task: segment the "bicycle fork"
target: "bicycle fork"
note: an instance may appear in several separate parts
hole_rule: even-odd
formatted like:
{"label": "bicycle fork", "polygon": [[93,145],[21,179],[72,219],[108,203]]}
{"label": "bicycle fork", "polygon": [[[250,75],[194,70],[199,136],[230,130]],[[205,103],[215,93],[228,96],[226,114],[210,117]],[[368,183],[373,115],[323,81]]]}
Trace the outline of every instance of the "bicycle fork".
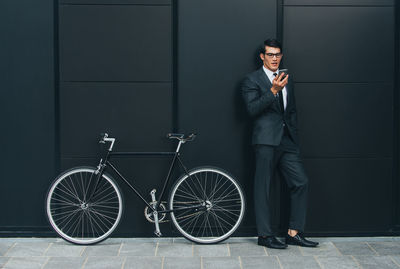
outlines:
{"label": "bicycle fork", "polygon": [[162,235],[160,231],[159,225],[158,212],[156,208],[157,204],[156,198],[155,195],[156,191],[154,188],[150,193],[152,201],[153,211],[154,220],[155,226],[155,230],[154,232],[156,236],[160,237]]}

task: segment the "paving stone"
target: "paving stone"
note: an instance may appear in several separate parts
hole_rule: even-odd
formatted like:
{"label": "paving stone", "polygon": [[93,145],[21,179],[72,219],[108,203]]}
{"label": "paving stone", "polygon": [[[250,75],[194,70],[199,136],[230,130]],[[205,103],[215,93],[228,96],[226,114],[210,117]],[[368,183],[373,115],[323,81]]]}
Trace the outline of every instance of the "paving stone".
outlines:
{"label": "paving stone", "polygon": [[400,255],[400,242],[398,241],[389,241],[387,242],[368,242],[371,247],[380,255]]}
{"label": "paving stone", "polygon": [[337,242],[333,243],[339,250],[343,255],[377,255],[375,251],[372,250],[366,242]]}
{"label": "paving stone", "polygon": [[243,269],[260,268],[276,269],[280,269],[279,263],[277,257],[270,257],[264,256],[266,257],[240,257],[241,261],[241,264]]}
{"label": "paving stone", "polygon": [[81,246],[65,243],[52,243],[45,253],[44,252],[44,256],[61,257],[80,257],[86,247],[85,246]]}
{"label": "paving stone", "polygon": [[49,258],[47,257],[13,257],[8,260],[8,262],[1,268],[8,269],[39,269],[43,267],[43,266]]}
{"label": "paving stone", "polygon": [[174,257],[166,257],[164,260],[163,269],[200,269],[201,267],[201,258],[199,257],[181,257],[178,259]]}
{"label": "paving stone", "polygon": [[9,238],[1,238],[1,241],[5,243],[5,242],[18,243],[48,243],[63,242],[67,242],[61,238],[56,237],[50,238],[43,238],[27,237],[11,238],[13,237]]}
{"label": "paving stone", "polygon": [[253,243],[257,244],[258,237],[231,237],[224,241],[224,243]]}
{"label": "paving stone", "polygon": [[391,256],[391,257],[393,260],[398,266],[399,268],[400,266],[400,256]]}
{"label": "paving stone", "polygon": [[122,246],[119,253],[119,256],[155,256],[155,253],[157,245],[156,243],[122,243]]}
{"label": "paving stone", "polygon": [[299,248],[301,253],[306,256],[340,256],[341,254],[338,250],[333,244],[332,242],[321,242],[318,246],[314,248],[302,247]]}
{"label": "paving stone", "polygon": [[160,269],[162,268],[162,264],[163,258],[161,257],[126,257],[126,260],[124,265],[124,269]]}
{"label": "paving stone", "polygon": [[191,243],[189,240],[183,237],[179,237],[177,238],[173,238],[173,241],[171,242],[176,243]]}
{"label": "paving stone", "polygon": [[266,252],[271,256],[301,256],[302,254],[298,246],[295,246],[289,245],[288,248],[284,249],[278,249],[266,248]]}
{"label": "paving stone", "polygon": [[44,269],[66,269],[77,268],[81,268],[83,264],[87,258],[85,257],[51,257],[49,261],[45,265]]}
{"label": "paving stone", "polygon": [[107,245],[103,244],[105,245],[97,245],[87,246],[82,254],[82,256],[117,256],[119,252],[121,245],[122,244],[111,244]]}
{"label": "paving stone", "polygon": [[204,257],[202,258],[203,264],[203,269],[240,269],[240,265],[239,258],[237,257]]}
{"label": "paving stone", "polygon": [[399,268],[393,261],[390,256],[355,256],[356,259],[359,263],[363,269],[377,269],[375,268],[384,269],[393,269],[391,268],[399,269]]}
{"label": "paving stone", "polygon": [[156,253],[156,256],[167,257],[183,257],[181,256],[192,257],[193,255],[193,245],[190,243],[175,243],[171,244],[163,243],[159,243],[158,246]]}
{"label": "paving stone", "polygon": [[9,249],[16,243],[12,242],[0,242],[0,256],[4,256]]}
{"label": "paving stone", "polygon": [[278,258],[284,269],[296,269],[300,268],[313,269],[319,269],[321,268],[318,263],[313,256],[286,256],[284,257],[278,257]]}
{"label": "paving stone", "polygon": [[314,237],[310,238],[310,240],[320,242],[334,242],[332,243],[339,242],[371,242],[375,241],[379,242],[384,241],[400,241],[400,237],[393,237],[387,236],[383,237],[383,236],[378,237],[373,236],[375,237]]}
{"label": "paving stone", "polygon": [[[109,238],[106,240],[102,242],[109,244],[131,243],[173,243],[175,239],[175,238],[158,237],[138,238],[134,237],[136,238]],[[188,240],[184,238],[178,238],[176,239],[180,239],[185,242],[188,242]]]}
{"label": "paving stone", "polygon": [[321,257],[316,257],[316,258],[320,263],[324,269],[339,269],[337,268],[344,269],[358,269],[360,268],[354,259],[350,256],[341,256],[337,257],[331,256],[319,256]]}
{"label": "paving stone", "polygon": [[124,257],[88,257],[88,258],[84,266],[85,269],[121,269],[123,264],[124,263],[126,258]]}
{"label": "paving stone", "polygon": [[243,256],[241,257],[248,256],[265,256],[268,254],[267,253],[264,249],[264,247],[260,246],[255,242],[248,243],[248,242],[243,243],[239,242],[234,242],[228,244],[230,250],[230,254],[232,257],[239,256]]}
{"label": "paving stone", "polygon": [[227,244],[204,245],[198,245],[196,244],[192,247],[194,247],[194,256],[210,257],[225,256],[229,256],[229,249]]}
{"label": "paving stone", "polygon": [[4,268],[3,267],[10,258],[8,257],[0,257],[0,268]]}
{"label": "paving stone", "polygon": [[12,248],[11,248],[6,252],[5,256],[12,257],[23,257],[38,256],[42,256],[49,246],[51,244],[47,243],[33,243],[31,242],[27,243],[23,242],[19,242],[19,243],[14,244]]}

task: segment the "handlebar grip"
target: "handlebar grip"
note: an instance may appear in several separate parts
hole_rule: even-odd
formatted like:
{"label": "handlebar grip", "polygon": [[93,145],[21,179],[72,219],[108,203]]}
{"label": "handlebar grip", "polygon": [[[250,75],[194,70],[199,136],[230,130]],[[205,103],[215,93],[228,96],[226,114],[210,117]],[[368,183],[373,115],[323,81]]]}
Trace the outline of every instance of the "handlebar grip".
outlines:
{"label": "handlebar grip", "polygon": [[193,133],[191,134],[186,138],[191,141],[195,139],[197,135],[196,133]]}
{"label": "handlebar grip", "polygon": [[108,137],[108,134],[106,133],[101,133],[100,135],[100,139],[99,143],[103,143],[104,145],[105,141],[104,139]]}

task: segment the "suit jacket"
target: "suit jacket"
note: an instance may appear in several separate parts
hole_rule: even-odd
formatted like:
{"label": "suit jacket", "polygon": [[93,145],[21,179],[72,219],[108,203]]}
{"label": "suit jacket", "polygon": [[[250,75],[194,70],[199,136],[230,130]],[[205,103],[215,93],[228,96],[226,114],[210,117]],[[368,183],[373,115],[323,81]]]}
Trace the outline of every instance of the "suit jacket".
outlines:
{"label": "suit jacket", "polygon": [[254,121],[253,125],[252,144],[259,144],[277,146],[280,144],[283,134],[285,125],[286,125],[290,136],[295,144],[298,146],[297,119],[297,115],[295,98],[292,78],[290,76],[287,86],[286,84],[287,96],[287,105],[286,110],[282,113],[278,97],[275,97],[271,90],[272,85],[262,67],[261,68],[247,75],[243,81],[241,86],[241,90],[248,114],[252,117]]}

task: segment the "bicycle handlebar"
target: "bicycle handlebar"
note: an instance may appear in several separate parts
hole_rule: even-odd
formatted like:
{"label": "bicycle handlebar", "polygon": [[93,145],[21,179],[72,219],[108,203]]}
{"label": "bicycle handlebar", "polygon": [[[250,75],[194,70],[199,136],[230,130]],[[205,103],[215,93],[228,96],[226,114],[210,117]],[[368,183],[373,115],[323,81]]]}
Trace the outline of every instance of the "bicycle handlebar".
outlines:
{"label": "bicycle handlebar", "polygon": [[112,151],[113,146],[115,141],[115,138],[109,138],[107,133],[101,133],[100,135],[101,137],[99,143],[104,144],[106,143],[104,142],[111,142],[111,144],[108,150],[111,151]]}
{"label": "bicycle handlebar", "polygon": [[167,138],[172,139],[178,139],[178,140],[183,142],[184,143],[188,141],[193,141],[196,137],[197,135],[194,133],[191,134],[185,137],[185,135],[183,134],[172,133],[168,133],[167,136]]}

